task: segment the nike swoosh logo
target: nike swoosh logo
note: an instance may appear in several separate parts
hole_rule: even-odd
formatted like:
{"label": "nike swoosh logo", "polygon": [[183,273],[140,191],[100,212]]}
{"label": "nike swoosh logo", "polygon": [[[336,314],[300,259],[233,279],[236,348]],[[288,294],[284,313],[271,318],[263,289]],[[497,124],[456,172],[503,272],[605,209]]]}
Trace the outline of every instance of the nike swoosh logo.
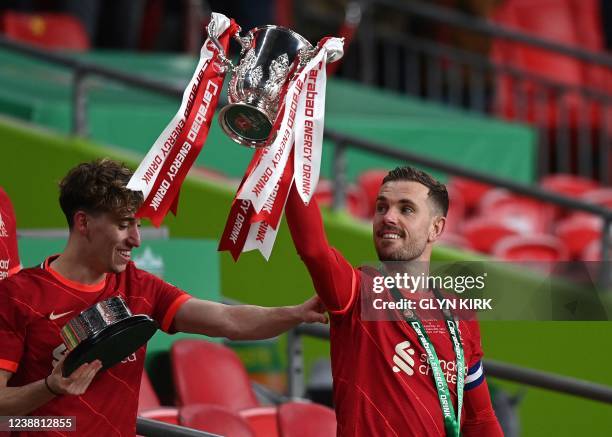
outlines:
{"label": "nike swoosh logo", "polygon": [[54,320],[61,318],[73,312],[72,310],[67,312],[59,314],[54,314],[54,312],[52,312],[49,316],[49,320],[53,321]]}

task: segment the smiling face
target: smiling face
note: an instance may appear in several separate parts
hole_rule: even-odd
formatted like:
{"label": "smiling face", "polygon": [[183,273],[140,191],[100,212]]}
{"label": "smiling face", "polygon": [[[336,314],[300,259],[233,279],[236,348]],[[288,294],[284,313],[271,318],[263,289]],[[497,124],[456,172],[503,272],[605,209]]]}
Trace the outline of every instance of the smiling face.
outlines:
{"label": "smiling face", "polygon": [[429,197],[429,188],[419,182],[402,180],[395,180],[383,184],[377,197],[376,208],[373,220],[373,240],[380,261],[396,261],[429,260],[432,245],[442,232],[444,225],[445,219],[435,206]]}
{"label": "smiling face", "polygon": [[88,255],[90,266],[101,273],[119,273],[124,271],[131,258],[131,249],[140,246],[140,220],[131,215],[123,216],[117,216],[110,213],[102,213],[95,215],[83,214],[87,216],[87,227],[86,234],[87,248],[84,252]]}

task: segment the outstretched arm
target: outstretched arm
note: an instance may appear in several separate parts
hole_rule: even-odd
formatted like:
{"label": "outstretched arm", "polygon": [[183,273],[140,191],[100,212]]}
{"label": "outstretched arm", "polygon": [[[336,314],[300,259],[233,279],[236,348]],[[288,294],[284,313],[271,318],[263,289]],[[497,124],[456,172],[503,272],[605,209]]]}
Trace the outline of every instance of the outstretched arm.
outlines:
{"label": "outstretched arm", "polygon": [[194,333],[217,337],[226,337],[232,340],[250,340],[274,337],[292,328],[301,323],[327,322],[323,305],[316,296],[299,305],[282,307],[264,307],[249,305],[229,305],[192,298],[185,302],[176,313],[173,324],[175,330],[183,332]]}
{"label": "outstretched arm", "polygon": [[313,198],[307,207],[301,199],[294,185],[290,191],[285,210],[288,224],[295,247],[302,260],[305,264],[310,274],[317,293],[330,311],[341,311],[347,308],[352,301],[356,278],[356,273],[354,269],[338,251],[330,246],[326,237],[319,209]]}

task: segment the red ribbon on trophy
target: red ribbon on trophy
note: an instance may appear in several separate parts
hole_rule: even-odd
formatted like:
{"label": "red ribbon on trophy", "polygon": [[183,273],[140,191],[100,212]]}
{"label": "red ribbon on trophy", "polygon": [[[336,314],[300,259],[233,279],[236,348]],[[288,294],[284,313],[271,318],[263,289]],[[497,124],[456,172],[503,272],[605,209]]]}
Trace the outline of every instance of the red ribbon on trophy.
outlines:
{"label": "red ribbon on trophy", "polygon": [[[200,59],[193,76],[184,92],[181,105],[177,113],[157,139],[135,172],[127,187],[135,191],[143,191],[145,200],[135,216],[150,218],[154,226],[160,226],[170,209],[176,216],[180,186],[201,150],[208,134],[225,76],[225,70],[219,59],[220,52],[209,37],[201,48]],[[220,14],[213,13],[211,18],[218,33],[217,37],[223,48],[227,50],[230,38],[241,29],[235,22]]]}
{"label": "red ribbon on trophy", "polygon": [[[213,13],[208,29],[209,36],[201,50],[200,60],[193,76],[183,95],[182,103],[177,113],[155,142],[128,183],[128,189],[143,191],[145,201],[135,216],[148,218],[158,227],[170,210],[176,215],[180,187],[206,140],[228,66],[232,73],[228,91],[230,104],[220,111],[219,120],[224,131],[236,142],[257,148],[234,199],[218,250],[228,250],[236,260],[242,252],[258,249],[267,260],[271,253],[289,191],[293,182],[305,204],[310,201],[318,182],[323,138],[326,78],[326,64],[341,59],[343,52],[343,40],[338,38],[324,38],[315,49],[304,38],[288,29],[275,26],[265,26],[254,29],[243,38],[238,35],[240,28],[235,22],[220,14]],[[236,68],[225,55],[232,36],[242,45],[240,64]]]}
{"label": "red ribbon on trophy", "polygon": [[335,38],[326,38],[319,43],[316,54],[302,69],[296,72],[294,79],[288,82],[281,106],[271,135],[276,139],[263,151],[256,154],[251,162],[234,200],[218,250],[228,250],[236,260],[241,253],[256,249],[268,260],[276,237],[281,216],[292,184],[295,183],[299,194],[306,204],[313,196],[319,176],[323,137],[326,75],[326,65],[330,56],[335,61],[342,55],[342,40]]}

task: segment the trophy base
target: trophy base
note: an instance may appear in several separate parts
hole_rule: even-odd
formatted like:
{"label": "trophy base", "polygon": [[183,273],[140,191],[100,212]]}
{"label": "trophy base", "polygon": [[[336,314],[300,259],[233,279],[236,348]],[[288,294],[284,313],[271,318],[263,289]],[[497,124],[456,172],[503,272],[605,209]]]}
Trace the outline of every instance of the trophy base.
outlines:
{"label": "trophy base", "polygon": [[242,103],[235,103],[224,106],[219,113],[219,121],[222,128],[227,135],[234,141],[245,146],[255,148],[263,147],[267,146],[270,134],[272,130],[272,123],[262,111],[253,106]]}
{"label": "trophy base", "polygon": [[64,377],[68,376],[81,365],[99,359],[102,363],[102,370],[112,367],[137,350],[153,336],[157,329],[157,323],[145,315],[136,315],[117,322],[105,328],[98,333],[82,341],[69,353],[64,362],[62,372]]}

